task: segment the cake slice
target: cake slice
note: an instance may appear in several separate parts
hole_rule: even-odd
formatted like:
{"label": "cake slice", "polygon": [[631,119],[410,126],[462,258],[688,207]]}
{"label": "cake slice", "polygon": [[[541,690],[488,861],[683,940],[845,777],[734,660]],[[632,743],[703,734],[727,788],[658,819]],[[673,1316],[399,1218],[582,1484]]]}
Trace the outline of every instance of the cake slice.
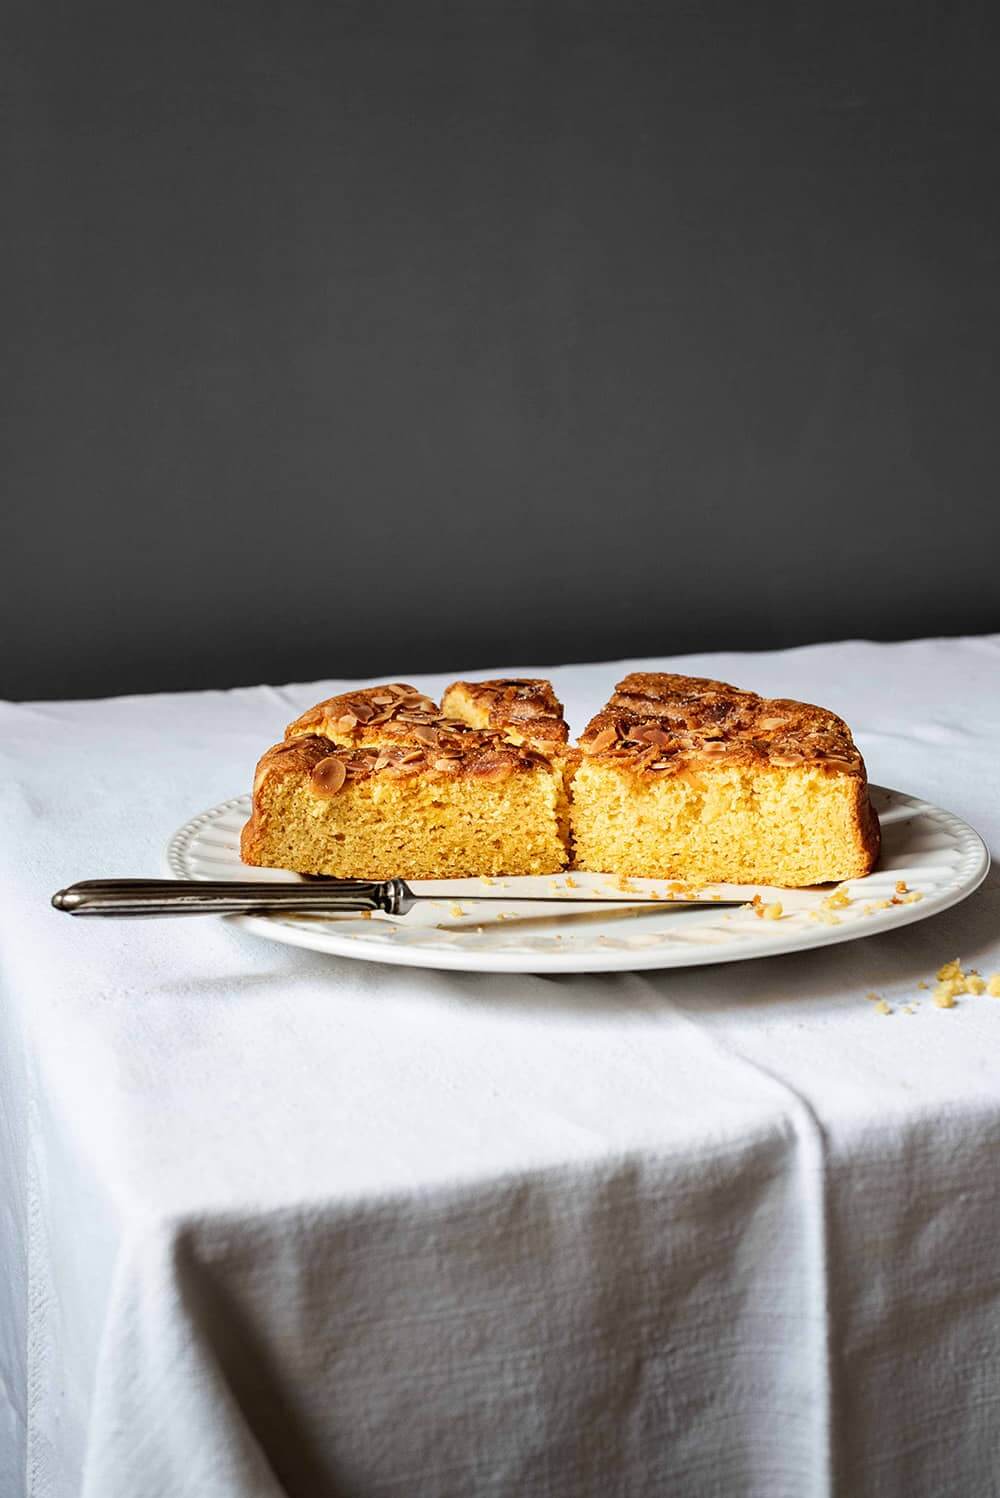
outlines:
{"label": "cake slice", "polygon": [[475,682],[457,681],[447,688],[442,699],[442,711],[446,716],[463,721],[475,728],[498,733],[511,743],[532,745],[547,752],[559,753],[568,745],[568,730],[562,705],[548,680],[532,678],[506,678]]}
{"label": "cake slice", "polygon": [[401,683],[342,694],[316,706],[289,725],[284,742],[269,748],[257,766],[251,817],[242,833],[241,856],[246,863],[349,878],[436,878],[555,873],[567,864],[568,805],[562,771],[527,743],[513,744],[499,735],[444,716],[432,700]]}
{"label": "cake slice", "polygon": [[580,738],[582,761],[573,779],[571,822],[577,868],[637,877],[801,886],[862,876],[870,871],[879,853],[879,824],[870,803],[864,762],[844,721],[823,708],[784,699],[767,699],[714,680],[663,673],[636,673],[626,677]]}

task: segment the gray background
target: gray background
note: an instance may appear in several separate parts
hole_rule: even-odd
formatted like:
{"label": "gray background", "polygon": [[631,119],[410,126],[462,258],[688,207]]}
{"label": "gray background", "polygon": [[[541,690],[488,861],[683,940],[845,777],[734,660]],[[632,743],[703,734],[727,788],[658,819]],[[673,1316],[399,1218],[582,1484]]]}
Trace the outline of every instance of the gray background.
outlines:
{"label": "gray background", "polygon": [[1000,629],[998,565],[998,48],[983,4],[700,5],[360,3],[108,7],[42,1],[4,9],[1,690],[10,697],[76,695],[728,647]]}

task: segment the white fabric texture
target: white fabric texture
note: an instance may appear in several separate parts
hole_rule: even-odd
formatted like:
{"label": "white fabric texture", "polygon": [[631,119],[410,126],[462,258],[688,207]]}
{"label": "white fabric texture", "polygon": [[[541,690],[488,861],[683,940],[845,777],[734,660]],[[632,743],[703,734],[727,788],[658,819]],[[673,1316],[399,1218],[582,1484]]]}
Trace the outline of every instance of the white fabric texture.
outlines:
{"label": "white fabric texture", "polygon": [[[916,987],[955,954],[985,973],[1000,970],[998,878],[952,912],[897,932],[810,953],[678,972],[553,978],[443,974],[349,962],[268,943],[215,921],[77,922],[48,908],[51,891],[80,877],[159,873],[164,841],[187,817],[247,787],[255,758],[293,716],[342,682],[0,708],[0,1157],[4,1176],[0,1216],[0,1491],[40,1498],[403,1498],[759,1495],[763,1498],[935,1498],[1000,1492],[1000,1001],[982,995],[941,1012]],[[855,727],[872,779],[933,800],[968,819],[995,849],[1000,838],[1000,637],[577,666],[550,672],[578,729],[625,669],[675,667],[834,707]],[[874,988],[895,1010],[881,1017],[863,995]]]}

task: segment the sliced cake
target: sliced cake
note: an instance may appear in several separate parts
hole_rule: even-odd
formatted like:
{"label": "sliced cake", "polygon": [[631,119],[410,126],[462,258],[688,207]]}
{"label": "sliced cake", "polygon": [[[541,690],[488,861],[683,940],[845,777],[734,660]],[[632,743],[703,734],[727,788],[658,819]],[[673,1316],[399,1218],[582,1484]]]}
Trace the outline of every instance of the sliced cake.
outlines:
{"label": "sliced cake", "polygon": [[871,870],[879,850],[879,824],[870,803],[864,763],[846,724],[831,711],[790,700],[765,698],[713,680],[662,673],[636,673],[626,677],[580,738],[583,759],[573,779],[571,820],[576,867],[628,876],[800,886],[861,876]]}
{"label": "sliced cake", "polygon": [[241,851],[245,863],[351,878],[430,878],[555,873],[566,865],[568,811],[563,772],[527,742],[514,744],[499,734],[445,717],[433,701],[409,687],[397,683],[342,694],[316,706],[289,726],[285,741],[267,750],[256,770],[251,817],[242,834]]}
{"label": "sliced cake", "polygon": [[472,682],[459,680],[447,688],[442,699],[442,711],[448,717],[461,720],[478,729],[493,731],[513,743],[526,743],[550,752],[557,752],[568,743],[568,730],[562,705],[548,680],[534,678],[510,678]]}

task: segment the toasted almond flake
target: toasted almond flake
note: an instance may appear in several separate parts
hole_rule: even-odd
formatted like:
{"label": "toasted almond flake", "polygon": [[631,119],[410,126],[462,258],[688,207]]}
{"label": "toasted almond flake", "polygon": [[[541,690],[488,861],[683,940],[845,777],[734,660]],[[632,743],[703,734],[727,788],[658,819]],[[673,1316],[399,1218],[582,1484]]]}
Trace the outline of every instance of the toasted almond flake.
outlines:
{"label": "toasted almond flake", "polygon": [[393,704],[394,700],[394,695],[392,691],[379,691],[381,692],[371,694],[370,701],[379,706],[384,706]]}
{"label": "toasted almond flake", "polygon": [[311,778],[313,790],[321,796],[332,797],[340,791],[346,778],[346,767],[343,761],[335,756],[327,756],[316,764],[312,771]]}
{"label": "toasted almond flake", "polygon": [[629,730],[628,737],[634,741],[663,748],[671,747],[672,740],[670,735],[660,728],[654,725],[633,728]]}
{"label": "toasted almond flake", "polygon": [[599,732],[590,742],[581,746],[586,754],[599,754],[614,745],[618,736],[615,727],[607,727]]}

